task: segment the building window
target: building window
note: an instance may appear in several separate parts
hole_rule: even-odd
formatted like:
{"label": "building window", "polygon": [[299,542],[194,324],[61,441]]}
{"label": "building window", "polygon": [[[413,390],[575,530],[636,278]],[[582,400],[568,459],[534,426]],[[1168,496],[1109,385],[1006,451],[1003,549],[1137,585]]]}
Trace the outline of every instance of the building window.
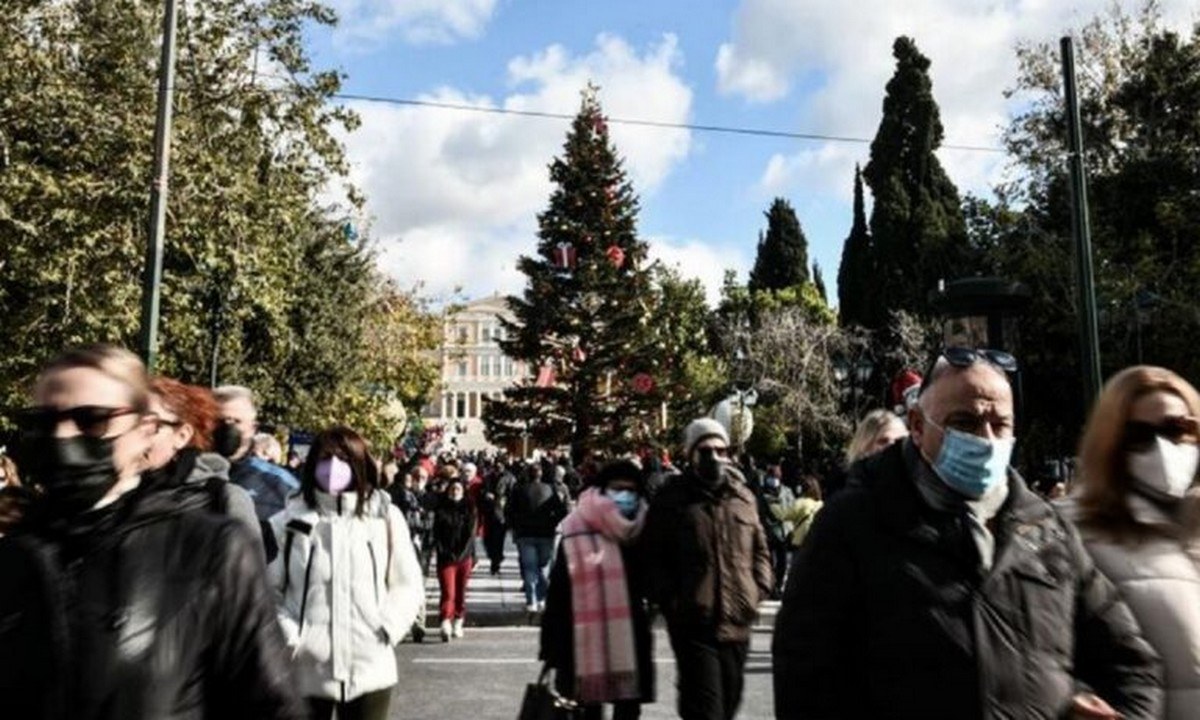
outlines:
{"label": "building window", "polygon": [[480,358],[480,375],[483,377],[491,377],[491,358],[486,356]]}
{"label": "building window", "polygon": [[465,326],[460,326],[458,329],[458,342],[461,344],[465,344],[469,342],[469,328]]}
{"label": "building window", "polygon": [[468,364],[465,360],[458,363],[457,373],[458,377],[464,378],[468,376]]}
{"label": "building window", "polygon": [[455,418],[463,418],[467,417],[467,399],[466,395],[461,393],[456,395],[456,408]]}

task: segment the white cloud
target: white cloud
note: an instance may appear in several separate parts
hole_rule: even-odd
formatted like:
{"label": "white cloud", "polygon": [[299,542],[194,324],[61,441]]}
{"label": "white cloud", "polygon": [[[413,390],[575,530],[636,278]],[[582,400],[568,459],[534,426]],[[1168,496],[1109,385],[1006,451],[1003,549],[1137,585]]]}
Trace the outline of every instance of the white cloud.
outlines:
{"label": "white cloud", "polygon": [[[804,0],[743,0],[735,15],[731,41],[721,46],[715,60],[719,90],[755,102],[774,102],[788,95],[801,78],[803,101],[798,124],[804,131],[870,138],[878,126],[884,89],[895,67],[890,48],[897,35],[910,35],[932,62],[931,74],[935,96],[939,103],[947,143],[998,147],[1000,130],[1007,122],[1010,107],[1002,92],[1016,79],[1015,45],[1022,40],[1055,41],[1063,32],[1077,27],[1110,8],[1111,0],[1079,0],[1069,3],[1046,0],[1008,0],[986,3],[975,0],[914,0],[900,5],[892,0]],[[809,148],[789,158],[772,158],[762,179],[777,183],[804,181],[811,188],[848,186],[849,166],[823,165],[834,174],[821,174],[823,149]],[[944,148],[939,154],[952,179],[965,191],[987,192],[1003,169],[1003,155]],[[1163,0],[1162,7],[1168,24],[1185,28],[1195,17],[1194,5],[1187,0]],[[865,159],[866,149],[849,146],[851,152]]]}
{"label": "white cloud", "polygon": [[[367,195],[374,237],[381,243],[383,265],[405,283],[424,282],[428,291],[443,295],[460,286],[469,297],[520,290],[522,278],[515,268],[517,257],[536,250],[536,214],[545,208],[551,188],[546,166],[561,151],[569,121],[429,108],[353,103],[363,120],[362,127],[346,139],[353,180]],[[508,65],[509,95],[499,100],[446,87],[424,94],[422,100],[541,112],[572,113],[579,108],[581,90],[590,78],[601,86],[600,101],[610,117],[635,117],[677,123],[689,120],[693,93],[677,74],[681,60],[675,37],[669,35],[640,53],[619,38],[601,35],[588,55],[574,56],[557,44],[533,55],[512,60]],[[691,133],[613,124],[610,133],[638,193],[651,194],[691,149]]]}
{"label": "white cloud", "polygon": [[668,237],[654,237],[649,239],[650,258],[678,270],[685,279],[699,279],[704,286],[708,303],[715,308],[719,300],[725,271],[731,269],[744,277],[749,270],[751,262],[739,249],[726,247],[718,248],[713,244],[695,239],[682,240]]}
{"label": "white cloud", "polygon": [[342,44],[377,43],[397,33],[407,42],[414,44],[446,44],[461,39],[472,39],[481,35],[494,13],[497,0],[330,0],[330,5],[337,11],[340,21],[335,36]]}

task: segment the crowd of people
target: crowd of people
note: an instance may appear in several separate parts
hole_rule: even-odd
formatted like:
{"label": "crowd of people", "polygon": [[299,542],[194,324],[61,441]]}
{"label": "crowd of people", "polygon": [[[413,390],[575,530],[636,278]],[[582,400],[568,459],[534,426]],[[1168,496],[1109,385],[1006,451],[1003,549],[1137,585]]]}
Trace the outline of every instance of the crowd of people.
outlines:
{"label": "crowd of people", "polygon": [[201,388],[148,374],[136,356],[109,345],[69,351],[45,367],[32,389],[32,406],[13,417],[22,433],[0,456],[0,713],[4,718],[385,718],[402,685],[394,646],[426,638],[426,577],[440,589],[435,626],[446,644],[465,637],[471,575],[502,572],[508,540],[515,544],[528,618],[540,626],[539,659],[583,719],[633,720],[657,698],[653,626],[661,620],[675,659],[678,715],[685,720],[733,720],[741,703],[752,632],[765,599],[781,600],[772,643],[775,715],[779,718],[1195,718],[1200,706],[1200,500],[1194,481],[1200,461],[1200,395],[1186,380],[1163,368],[1138,366],[1119,373],[1106,384],[1080,440],[1077,483],[1045,499],[1011,467],[1017,431],[1011,379],[1015,358],[993,350],[944,348],[898,409],[870,411],[857,425],[841,472],[819,478],[737,456],[724,425],[705,417],[687,425],[677,463],[664,454],[590,459],[578,465],[552,450],[534,460],[489,454],[376,452],[350,427],[330,427],[316,433],[304,454],[289,452],[259,427],[256,396],[244,387]]}

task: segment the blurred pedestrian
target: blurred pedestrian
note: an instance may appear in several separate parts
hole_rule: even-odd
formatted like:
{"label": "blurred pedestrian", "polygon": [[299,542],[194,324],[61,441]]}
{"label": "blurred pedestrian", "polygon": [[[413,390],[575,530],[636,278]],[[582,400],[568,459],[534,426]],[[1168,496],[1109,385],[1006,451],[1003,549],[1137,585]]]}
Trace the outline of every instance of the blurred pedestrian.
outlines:
{"label": "blurred pedestrian", "polygon": [[36,406],[20,414],[22,469],[45,490],[15,530],[0,543],[0,610],[0,691],[4,718],[89,718],[100,720],[173,717],[206,718],[302,718],[305,714],[293,682],[257,544],[236,521],[207,511],[207,500],[196,493],[189,501],[164,492],[139,492],[144,462],[160,423],[150,412],[151,390],[144,366],[132,353],[110,346],[93,346],[66,352],[42,371],[34,391]]}
{"label": "blurred pedestrian", "polygon": [[6,533],[8,529],[18,523],[23,513],[24,507],[31,498],[31,493],[22,486],[17,466],[8,454],[6,448],[0,448],[0,538]]}
{"label": "blurred pedestrian", "polygon": [[157,425],[144,466],[142,488],[177,493],[182,497],[202,492],[210,511],[237,519],[261,544],[261,527],[256,517],[253,502],[244,489],[229,482],[228,472],[230,465],[227,459],[211,451],[213,446],[212,435],[219,422],[217,403],[208,389],[184,384],[171,378],[157,377],[152,380],[149,410]]}
{"label": "blurred pedestrian", "polygon": [[437,555],[437,568],[440,592],[440,629],[443,642],[449,642],[451,638],[462,638],[464,634],[466,592],[470,576],[475,564],[475,541],[477,525],[477,513],[466,497],[466,484],[463,479],[455,478],[448,483],[434,514],[432,536]]}
{"label": "blurred pedestrian", "polygon": [[283,455],[282,446],[278,439],[269,433],[258,432],[253,437],[253,447],[252,451],[255,456],[273,465],[277,466],[282,465]]}
{"label": "blurred pedestrian", "polygon": [[516,484],[516,479],[505,464],[499,462],[487,480],[480,501],[480,517],[484,527],[484,542],[490,565],[490,574],[494,576],[499,574],[504,558],[504,551],[508,527],[505,520],[506,511],[512,491]]}
{"label": "blurred pedestrian", "polygon": [[1015,441],[1013,395],[1007,372],[1017,369],[1015,358],[996,351],[949,347],[940,354],[909,418],[911,437],[851,466],[856,479],[840,497],[821,510],[796,558],[777,620],[772,648],[776,714],[782,720],[818,718],[995,718],[1072,717],[1146,719],[1160,717],[1162,700],[1160,663],[1116,589],[1094,568],[1075,531],[1008,466]]}
{"label": "blurred pedestrian", "polygon": [[614,704],[613,720],[638,720],[641,703],[653,703],[655,698],[652,631],[646,605],[647,580],[643,555],[635,550],[648,509],[641,469],[631,461],[619,461],[606,465],[593,480],[594,486],[581,492],[577,508],[563,522],[563,539],[551,574],[546,609],[541,621],[540,658],[555,670],[558,692],[583,704],[583,720],[601,720],[603,703]]}
{"label": "blurred pedestrian", "polygon": [[1161,367],[1139,366],[1126,369],[1109,380],[1096,403],[1079,448],[1082,475],[1079,493],[1065,505],[1067,514],[1075,519],[1097,568],[1114,583],[1132,610],[1144,636],[1164,660],[1167,719],[1196,718],[1200,710],[1200,530],[1195,479],[1200,457],[1200,397],[1193,386],[1175,373]]}
{"label": "blurred pedestrian", "polygon": [[741,701],[752,625],[757,618],[759,603],[772,593],[774,582],[767,541],[756,508],[756,501],[740,473],[730,462],[727,430],[715,420],[704,418],[692,421],[685,430],[684,449],[691,465],[683,475],[673,477],[653,500],[639,550],[647,555],[650,595],[664,615],[676,659],[679,715],[684,720],[733,720]]}
{"label": "blurred pedestrian", "polygon": [[791,534],[793,526],[785,511],[791,509],[796,502],[791,490],[783,485],[781,468],[777,465],[768,466],[762,477],[761,486],[757,488],[758,514],[766,536],[771,556],[775,583],[770,599],[777,599],[781,596],[788,565],[789,554],[791,549]]}
{"label": "blurred pedestrian", "polygon": [[338,718],[387,719],[392,691],[399,678],[394,648],[409,631],[424,595],[424,585],[406,523],[385,492],[379,490],[377,469],[363,438],[348,427],[335,427],[316,435],[301,475],[301,490],[270,523],[282,552],[270,566],[270,578],[280,597],[279,620],[293,654],[299,690],[308,700],[313,720],[329,720],[336,710]]}
{"label": "blurred pedestrian", "polygon": [[777,508],[771,508],[774,513],[790,527],[789,545],[792,551],[799,549],[807,536],[818,512],[824,505],[820,483],[815,476],[809,475],[801,479],[801,495],[793,501],[792,505],[782,505]]}
{"label": "blurred pedestrian", "polygon": [[[230,474],[232,482],[244,488],[250,495],[255,504],[256,514],[261,523],[265,523],[282,510],[290,497],[300,486],[295,476],[281,467],[261,458],[252,452],[257,428],[258,411],[255,405],[253,392],[247,388],[239,386],[223,386],[214,391],[220,410],[223,426],[217,431],[233,435],[230,441],[234,448],[229,457],[232,464]],[[268,543],[268,560],[274,557]]]}
{"label": "blurred pedestrian", "polygon": [[548,586],[548,574],[553,558],[554,546],[558,525],[567,516],[567,506],[562,497],[551,484],[552,480],[548,477],[544,483],[541,465],[534,464],[529,466],[525,479],[513,490],[508,509],[508,522],[518,549],[527,612],[534,614],[543,610]]}
{"label": "blurred pedestrian", "polygon": [[903,420],[889,410],[876,409],[867,413],[858,424],[845,452],[844,464],[828,477],[823,493],[827,499],[831,499],[844,489],[850,477],[850,467],[860,460],[885,449],[908,435],[908,430]]}

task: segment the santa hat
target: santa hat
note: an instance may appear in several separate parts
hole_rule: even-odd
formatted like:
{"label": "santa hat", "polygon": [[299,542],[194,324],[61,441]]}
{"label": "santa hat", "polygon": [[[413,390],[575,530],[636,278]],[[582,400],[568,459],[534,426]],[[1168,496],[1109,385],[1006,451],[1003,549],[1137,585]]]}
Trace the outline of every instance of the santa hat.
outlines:
{"label": "santa hat", "polygon": [[903,413],[913,407],[916,403],[922,381],[922,376],[914,370],[907,368],[897,373],[891,385],[891,403],[897,413]]}

